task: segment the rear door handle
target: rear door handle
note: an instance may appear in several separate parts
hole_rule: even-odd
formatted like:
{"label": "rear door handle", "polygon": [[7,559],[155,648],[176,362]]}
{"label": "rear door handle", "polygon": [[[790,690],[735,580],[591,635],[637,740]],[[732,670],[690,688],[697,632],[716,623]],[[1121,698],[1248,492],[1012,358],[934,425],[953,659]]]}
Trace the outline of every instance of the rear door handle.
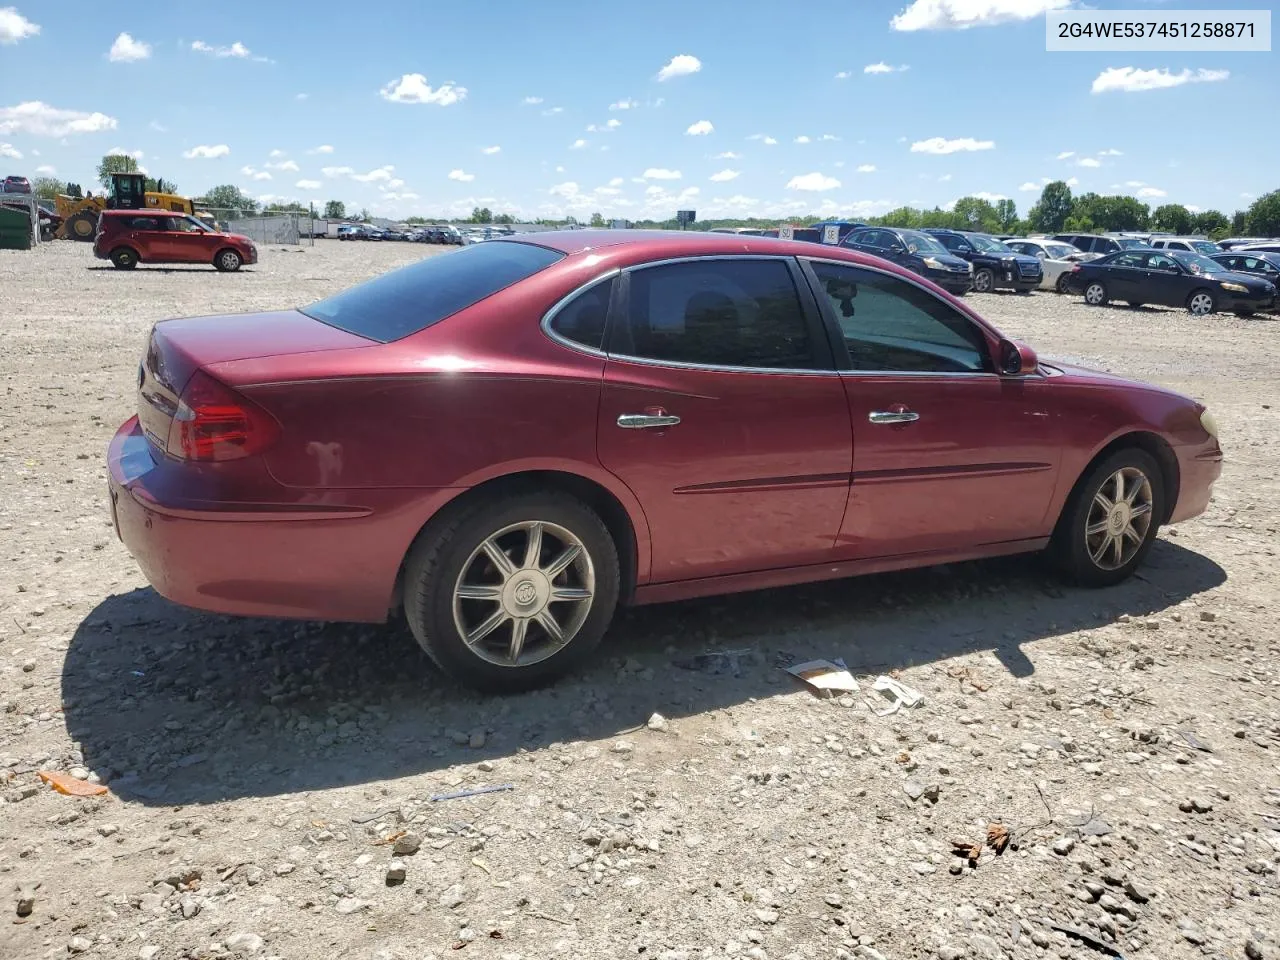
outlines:
{"label": "rear door handle", "polygon": [[920,420],[920,414],[907,410],[898,411],[873,411],[869,413],[869,421],[873,424],[898,424],[914,422]]}
{"label": "rear door handle", "polygon": [[667,414],[620,414],[616,422],[619,427],[625,429],[648,429],[668,427],[678,425],[681,421],[680,417]]}

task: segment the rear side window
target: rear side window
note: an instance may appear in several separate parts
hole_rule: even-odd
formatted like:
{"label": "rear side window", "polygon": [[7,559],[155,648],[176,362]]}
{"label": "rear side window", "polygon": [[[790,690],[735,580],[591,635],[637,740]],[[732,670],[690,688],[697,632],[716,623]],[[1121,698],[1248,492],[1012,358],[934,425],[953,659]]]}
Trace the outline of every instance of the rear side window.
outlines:
{"label": "rear side window", "polygon": [[563,258],[563,253],[524,242],[490,241],[445,254],[429,257],[417,263],[383,275],[299,310],[303,314],[335,327],[378,342],[391,342],[422,330],[542,270]]}
{"label": "rear side window", "polygon": [[555,314],[550,323],[551,329],[560,336],[575,343],[597,350],[602,348],[605,331],[605,324],[615,283],[615,277],[600,282],[579,294]]}

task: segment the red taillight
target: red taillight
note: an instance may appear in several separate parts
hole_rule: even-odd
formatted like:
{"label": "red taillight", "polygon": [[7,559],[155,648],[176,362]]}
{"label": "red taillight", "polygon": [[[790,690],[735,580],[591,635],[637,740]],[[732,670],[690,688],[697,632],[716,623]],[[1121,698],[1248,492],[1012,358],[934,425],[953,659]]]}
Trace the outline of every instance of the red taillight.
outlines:
{"label": "red taillight", "polygon": [[279,425],[269,414],[230,388],[198,369],[192,376],[183,392],[168,435],[167,452],[172,456],[195,461],[226,461],[250,456],[261,452],[271,445],[279,435]]}
{"label": "red taillight", "polygon": [[1075,273],[1080,272],[1082,268],[1079,264],[1075,264],[1072,268],[1070,272]]}

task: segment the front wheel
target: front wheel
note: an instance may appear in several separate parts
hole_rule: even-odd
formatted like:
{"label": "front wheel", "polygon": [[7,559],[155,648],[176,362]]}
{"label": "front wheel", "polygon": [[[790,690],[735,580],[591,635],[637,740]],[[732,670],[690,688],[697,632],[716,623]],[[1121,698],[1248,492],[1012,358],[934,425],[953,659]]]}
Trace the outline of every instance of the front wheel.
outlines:
{"label": "front wheel", "polygon": [[1194,316],[1205,316],[1215,313],[1217,309],[1217,303],[1214,294],[1206,289],[1201,289],[1192,292],[1187,301],[1187,309]]}
{"label": "front wheel", "polygon": [[1078,483],[1059,521],[1050,549],[1060,568],[1073,580],[1087,586],[1109,586],[1127,579],[1142,562],[1153,544],[1165,509],[1163,479],[1155,459],[1140,448],[1116,451],[1093,467]]}
{"label": "front wheel", "polygon": [[1092,306],[1105,306],[1109,300],[1109,296],[1105,285],[1099,281],[1095,281],[1088,284],[1085,289],[1084,294],[1085,302]]}
{"label": "front wheel", "polygon": [[230,249],[226,249],[219,252],[214,259],[214,264],[217,270],[224,272],[234,272],[240,269],[242,262],[242,258],[237,251]]}
{"label": "front wheel", "polygon": [[973,280],[973,291],[981,293],[988,293],[993,291],[995,287],[995,277],[992,271],[986,268],[982,268],[975,272]]}
{"label": "front wheel", "polygon": [[404,589],[406,618],[418,643],[444,672],[459,682],[486,692],[515,692],[547,684],[582,664],[598,645],[611,621],[619,593],[619,564],[616,545],[600,517],[584,503],[565,494],[532,492],[488,500],[425,534],[411,552],[406,569]]}

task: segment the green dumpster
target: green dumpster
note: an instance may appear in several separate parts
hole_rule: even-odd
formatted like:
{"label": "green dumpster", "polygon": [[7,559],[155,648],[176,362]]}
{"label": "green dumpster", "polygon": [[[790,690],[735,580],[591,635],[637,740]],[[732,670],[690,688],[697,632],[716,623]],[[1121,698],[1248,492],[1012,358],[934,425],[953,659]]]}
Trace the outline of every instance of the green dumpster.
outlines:
{"label": "green dumpster", "polygon": [[24,211],[0,205],[0,249],[16,249],[23,250],[30,249],[32,240],[32,228],[29,214]]}

